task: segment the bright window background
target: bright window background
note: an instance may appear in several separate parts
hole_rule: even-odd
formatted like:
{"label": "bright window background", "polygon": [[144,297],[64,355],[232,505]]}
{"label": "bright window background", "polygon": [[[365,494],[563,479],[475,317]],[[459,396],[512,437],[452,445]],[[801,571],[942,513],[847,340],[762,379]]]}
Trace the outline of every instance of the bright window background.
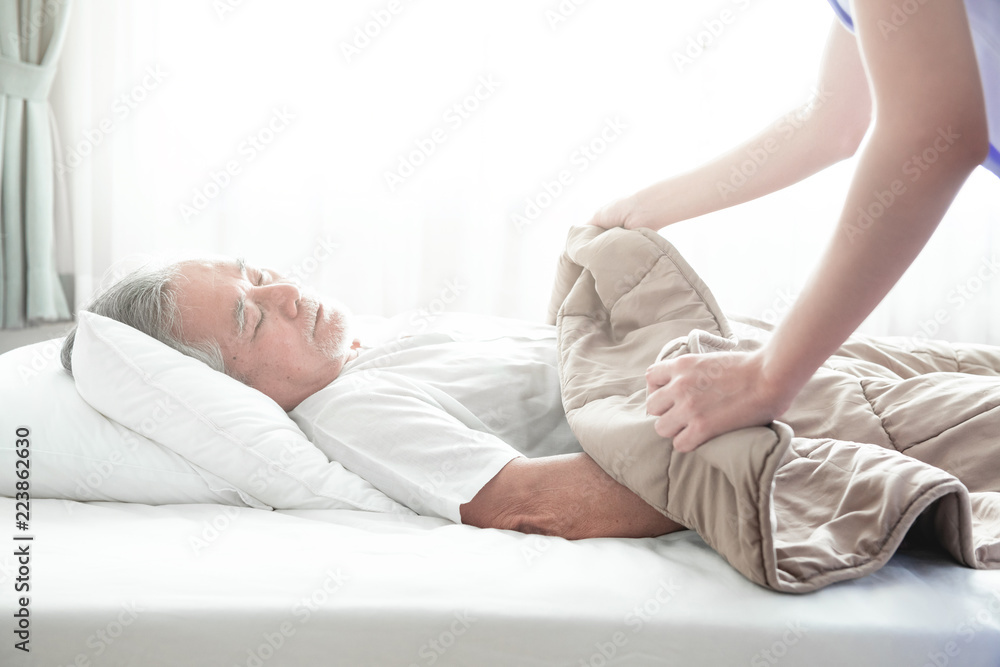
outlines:
{"label": "bright window background", "polygon": [[[723,152],[809,98],[833,13],[824,0],[679,2],[590,0],[577,7],[569,1],[402,0],[387,26],[372,23],[389,1],[245,0],[221,14],[227,0],[95,0],[78,4],[54,98],[66,158],[73,161],[68,180],[82,302],[108,271],[133,257],[175,252],[241,254],[254,262],[298,275],[363,314],[390,315],[409,309],[462,310],[533,319],[544,316],[557,257],[569,226],[584,223],[603,204]],[[837,221],[853,165],[850,160],[779,194],[662,230],[714,290],[725,310],[773,319],[807,279]],[[1000,181],[981,168],[974,174],[925,251],[861,331],[912,336],[941,309],[947,318],[933,337],[1000,343],[999,281],[975,275],[982,263],[998,255],[994,231],[1000,223]],[[392,190],[384,177],[439,128],[446,139]],[[461,119],[448,109],[475,92],[484,78],[498,86]],[[621,128],[599,156],[583,157],[578,149],[598,137],[608,121]],[[676,59],[713,26],[711,43],[687,64]],[[537,200],[564,169],[572,180],[555,198]],[[343,50],[366,26],[375,35],[349,60]],[[527,226],[515,221],[532,200],[544,205]],[[279,133],[268,128],[277,109],[294,116]],[[560,6],[576,8],[564,21],[551,18]],[[250,135],[271,141],[258,150],[246,143]],[[240,173],[220,178],[231,160]],[[158,84],[148,72],[163,72]]]}

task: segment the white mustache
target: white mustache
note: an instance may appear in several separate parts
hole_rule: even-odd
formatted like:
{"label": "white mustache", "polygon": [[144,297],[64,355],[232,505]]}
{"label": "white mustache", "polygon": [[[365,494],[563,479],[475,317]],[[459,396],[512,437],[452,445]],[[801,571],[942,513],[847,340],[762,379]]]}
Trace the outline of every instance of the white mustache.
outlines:
{"label": "white mustache", "polygon": [[337,301],[329,299],[320,299],[317,295],[300,292],[298,307],[302,310],[306,324],[306,334],[312,342],[314,321],[318,329],[319,323],[315,320],[322,304],[324,321],[338,331],[332,335],[332,339],[324,342],[324,346],[329,346],[331,353],[342,354],[350,338],[349,333],[351,314],[348,308]]}

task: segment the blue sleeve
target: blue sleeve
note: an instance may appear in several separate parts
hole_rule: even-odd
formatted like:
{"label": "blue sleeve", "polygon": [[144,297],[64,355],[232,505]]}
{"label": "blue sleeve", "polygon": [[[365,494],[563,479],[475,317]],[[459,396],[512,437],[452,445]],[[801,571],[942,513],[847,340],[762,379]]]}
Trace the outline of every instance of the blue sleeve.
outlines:
{"label": "blue sleeve", "polygon": [[[836,15],[848,30],[852,32],[854,31],[854,27],[852,18],[846,8],[840,4],[838,0],[828,0]],[[844,4],[848,4],[850,0],[844,0]]]}

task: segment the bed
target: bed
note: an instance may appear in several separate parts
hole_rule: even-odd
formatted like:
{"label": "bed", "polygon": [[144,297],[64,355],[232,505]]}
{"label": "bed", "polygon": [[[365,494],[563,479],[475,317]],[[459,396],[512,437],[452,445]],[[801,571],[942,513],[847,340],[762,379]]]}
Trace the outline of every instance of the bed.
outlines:
{"label": "bed", "polygon": [[[0,357],[3,391],[2,492],[14,496],[17,427],[30,426],[34,466],[28,531],[16,530],[16,500],[0,497],[7,543],[0,556],[3,632],[0,664],[44,666],[279,665],[745,665],[1000,665],[1000,572],[962,568],[941,551],[918,547],[899,552],[877,573],[805,595],[778,594],[749,582],[690,530],[646,539],[594,539],[579,541],[466,526],[401,512],[348,509],[271,509],[250,507],[218,486],[188,484],[183,502],[169,502],[142,473],[153,464],[127,459],[60,482],[54,460],[65,461],[75,446],[75,467],[85,458],[98,460],[91,432],[113,441],[119,425],[84,421],[82,403],[72,403],[73,381],[58,365],[58,340],[23,347]],[[23,593],[15,592],[20,579],[28,584],[28,654],[15,648]],[[122,483],[138,475],[144,483],[130,491],[140,503],[107,500],[127,493]],[[28,563],[14,555],[31,535]],[[183,475],[160,460],[156,475]],[[68,496],[90,494],[85,502],[58,497],[60,484]],[[123,456],[135,456],[137,446],[123,448]]]}
{"label": "bed", "polygon": [[60,338],[0,354],[0,502],[8,543],[0,552],[3,631],[0,666],[329,665],[556,665],[602,667],[609,665],[914,665],[1000,666],[1000,571],[963,568],[940,548],[911,541],[876,572],[799,596],[776,592],[750,582],[692,530],[646,539],[573,540],[461,525],[412,513],[323,454],[270,399],[114,321],[81,312],[74,354],[75,379],[59,365]]}
{"label": "bed", "polygon": [[[649,539],[592,539],[579,542],[450,524],[440,519],[345,510],[272,511],[201,504],[152,505],[36,499],[32,504],[33,544],[30,655],[14,650],[10,627],[15,604],[10,589],[17,569],[9,547],[0,561],[6,624],[0,662],[5,665],[133,665],[137,666],[304,665],[663,665],[997,665],[1000,654],[1000,572],[964,569],[940,554],[916,550],[898,554],[878,573],[803,596],[775,593],[748,582],[690,531]],[[14,501],[2,498],[3,516],[12,519]]]}

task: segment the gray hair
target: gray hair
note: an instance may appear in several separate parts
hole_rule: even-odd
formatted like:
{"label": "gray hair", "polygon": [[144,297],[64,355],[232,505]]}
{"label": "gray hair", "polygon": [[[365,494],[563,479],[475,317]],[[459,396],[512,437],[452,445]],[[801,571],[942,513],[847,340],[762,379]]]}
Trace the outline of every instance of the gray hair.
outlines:
{"label": "gray hair", "polygon": [[[147,265],[133,271],[117,281],[93,300],[84,310],[117,320],[147,334],[179,352],[203,362],[213,369],[227,374],[243,382],[247,380],[228,370],[224,362],[224,356],[217,341],[211,339],[195,342],[186,342],[180,339],[176,333],[180,328],[180,318],[176,300],[176,281],[180,274],[178,264],[162,266]],[[76,331],[75,327],[66,337],[61,352],[61,363],[72,374],[72,354]]]}

